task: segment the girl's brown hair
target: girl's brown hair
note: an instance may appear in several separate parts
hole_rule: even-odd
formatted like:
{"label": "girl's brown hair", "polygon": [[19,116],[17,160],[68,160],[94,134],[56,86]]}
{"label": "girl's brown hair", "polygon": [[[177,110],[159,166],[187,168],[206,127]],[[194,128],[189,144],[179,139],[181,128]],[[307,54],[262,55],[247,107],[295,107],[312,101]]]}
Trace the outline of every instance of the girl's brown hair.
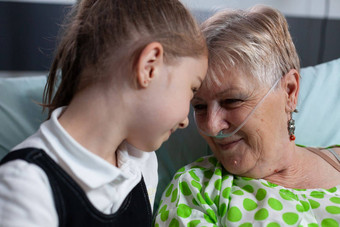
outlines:
{"label": "girl's brown hair", "polygon": [[[113,64],[119,67],[123,65],[132,73],[134,65],[144,47],[151,42],[160,42],[164,49],[165,60],[170,61],[175,58],[187,56],[196,57],[207,54],[207,50],[205,40],[195,20],[187,9],[177,0],[81,0],[73,9],[69,20],[65,28],[54,58],[44,92],[43,106],[49,110],[49,116],[54,109],[69,104],[76,93],[89,85],[104,79],[104,72],[108,65]],[[93,73],[85,73],[86,69],[91,69]],[[58,74],[62,76],[59,84]],[[56,86],[58,89],[54,93]]]}

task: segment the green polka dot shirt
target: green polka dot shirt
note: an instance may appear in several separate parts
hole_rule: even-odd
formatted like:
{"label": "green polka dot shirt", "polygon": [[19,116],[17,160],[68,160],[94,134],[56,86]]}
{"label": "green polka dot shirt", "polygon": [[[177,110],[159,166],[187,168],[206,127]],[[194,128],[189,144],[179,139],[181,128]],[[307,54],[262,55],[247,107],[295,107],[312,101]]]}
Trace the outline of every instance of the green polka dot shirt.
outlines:
{"label": "green polka dot shirt", "polygon": [[215,157],[211,156],[207,156],[199,159],[195,162],[180,169],[175,175],[173,179],[164,192],[159,207],[155,220],[155,226],[185,226],[189,227],[200,226],[236,226],[241,227],[264,226],[268,227],[291,226],[298,226],[314,227],[318,226],[327,227],[340,227],[340,186],[329,189],[291,189],[282,187],[262,179],[255,179],[233,176],[225,171]]}

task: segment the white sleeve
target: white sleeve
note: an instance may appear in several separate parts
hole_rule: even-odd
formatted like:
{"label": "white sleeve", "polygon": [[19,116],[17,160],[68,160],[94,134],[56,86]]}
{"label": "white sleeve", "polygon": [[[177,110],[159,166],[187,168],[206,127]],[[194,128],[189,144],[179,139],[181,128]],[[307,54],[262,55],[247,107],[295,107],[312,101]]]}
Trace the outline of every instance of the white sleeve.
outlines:
{"label": "white sleeve", "polygon": [[46,174],[40,167],[22,160],[14,160],[16,161],[11,161],[0,166],[0,226],[5,226],[9,227],[16,226],[34,227],[47,226],[58,226],[58,216],[54,204],[51,188]]}

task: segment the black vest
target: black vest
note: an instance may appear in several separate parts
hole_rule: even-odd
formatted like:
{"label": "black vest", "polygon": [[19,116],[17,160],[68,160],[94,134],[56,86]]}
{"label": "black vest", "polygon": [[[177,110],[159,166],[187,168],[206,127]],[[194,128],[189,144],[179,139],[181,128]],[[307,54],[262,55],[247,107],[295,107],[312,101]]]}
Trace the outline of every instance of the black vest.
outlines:
{"label": "black vest", "polygon": [[44,170],[48,177],[53,193],[55,205],[59,218],[59,226],[81,227],[92,226],[96,227],[107,226],[122,226],[133,227],[138,226],[147,227],[152,225],[152,215],[151,208],[145,184],[143,178],[141,180],[128,195],[119,209],[116,213],[107,215],[97,210],[90,202],[85,193],[75,181],[56,163],[41,149],[31,148],[27,148],[14,151],[11,152],[4,157],[0,163],[0,165],[11,160],[20,159],[26,160],[27,162],[36,164]]}

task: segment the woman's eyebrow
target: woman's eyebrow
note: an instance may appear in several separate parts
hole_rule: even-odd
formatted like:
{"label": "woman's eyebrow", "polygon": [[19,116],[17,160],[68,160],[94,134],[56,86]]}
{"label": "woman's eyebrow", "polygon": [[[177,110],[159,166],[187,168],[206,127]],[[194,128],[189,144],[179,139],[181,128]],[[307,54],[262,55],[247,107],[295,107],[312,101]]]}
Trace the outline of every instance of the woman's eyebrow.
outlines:
{"label": "woman's eyebrow", "polygon": [[191,102],[200,101],[205,101],[201,98],[197,97],[194,96],[191,101]]}
{"label": "woman's eyebrow", "polygon": [[[242,90],[241,88],[227,88],[223,90],[214,94],[213,99],[219,99],[219,98],[228,96],[238,94],[243,91]],[[195,95],[191,101],[192,102],[203,102],[206,100],[200,97]]]}
{"label": "woman's eyebrow", "polygon": [[222,97],[228,95],[232,95],[236,93],[236,92],[238,93],[243,90],[241,88],[237,88],[233,87],[234,88],[227,88],[215,94],[215,97]]}

